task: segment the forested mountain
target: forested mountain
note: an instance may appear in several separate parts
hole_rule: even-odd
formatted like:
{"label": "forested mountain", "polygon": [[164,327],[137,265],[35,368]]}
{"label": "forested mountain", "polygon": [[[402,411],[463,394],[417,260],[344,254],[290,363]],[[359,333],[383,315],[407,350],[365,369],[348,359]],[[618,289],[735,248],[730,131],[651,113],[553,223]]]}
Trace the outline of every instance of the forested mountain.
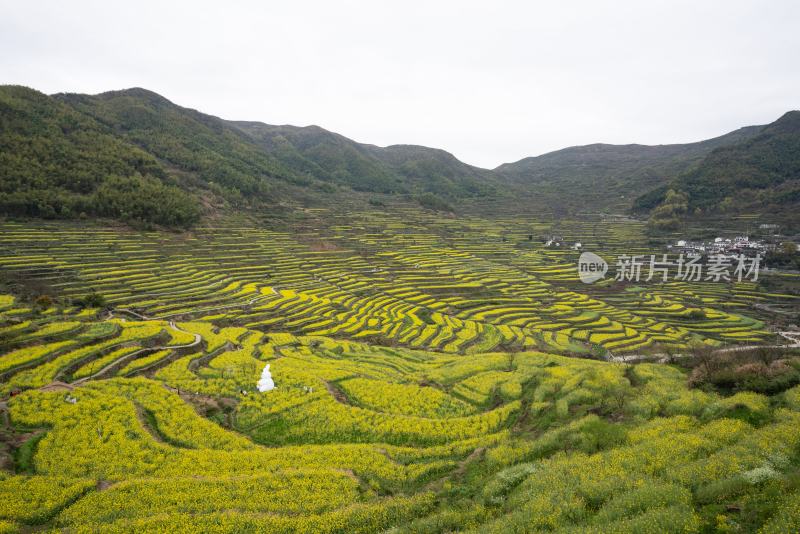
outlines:
{"label": "forested mountain", "polygon": [[411,200],[431,209],[450,210],[464,202],[494,210],[517,204],[534,211],[648,211],[663,203],[670,188],[694,211],[792,205],[798,202],[800,158],[800,112],[790,112],[771,125],[748,127],[699,143],[654,146],[598,144],[568,148],[487,170],[465,164],[446,151],[415,145],[376,146],[357,142],[317,126],[274,126],[258,122],[228,121],[176,105],[160,95],[138,88],[92,95],[60,94],[49,96],[20,86],[0,86],[0,215],[54,218],[108,217],[139,225],[190,226],[208,212],[230,209],[277,213],[300,206]]}
{"label": "forested mountain", "polygon": [[231,122],[258,142],[270,154],[291,168],[305,172],[318,179],[347,186],[359,191],[368,191],[393,194],[427,192],[452,198],[491,195],[497,192],[493,174],[489,171],[465,164],[446,151],[413,145],[395,145],[383,148],[373,145],[358,143],[340,135],[317,127],[273,126],[256,122]]}
{"label": "forested mountain", "polygon": [[338,134],[323,129],[317,126],[300,127],[290,126],[275,126],[257,122],[242,122],[230,122],[259,145],[261,149],[297,172],[326,182],[342,184],[357,190],[390,193],[407,192],[402,183],[378,161],[367,152],[366,147]]}
{"label": "forested mountain", "polygon": [[207,209],[252,208],[267,210],[275,207],[330,203],[338,198],[366,202],[370,193],[392,195],[441,210],[461,198],[494,195],[498,189],[491,172],[466,165],[442,150],[403,145],[384,148],[362,144],[315,126],[303,128],[228,121],[179,106],[153,92],[138,88],[92,95],[70,94],[47,95],[20,86],[2,86],[0,96],[0,214],[53,218],[104,216],[134,223],[185,226],[193,224]]}
{"label": "forested mountain", "polygon": [[671,179],[695,165],[714,149],[750,138],[760,131],[760,125],[742,128],[717,138],[694,143],[649,146],[636,144],[626,145],[596,144],[572,147],[502,165],[495,169],[496,173],[525,190],[534,191],[538,200],[547,205],[558,203],[572,204],[576,209],[584,210],[591,206],[598,211],[605,209],[627,211],[637,196],[662,186]]}
{"label": "forested mountain", "polygon": [[58,100],[23,87],[1,87],[0,92],[0,212],[7,214],[46,217],[104,216],[126,220],[146,220],[165,225],[187,225],[196,221],[200,212],[196,200],[176,186],[160,162],[152,155],[115,135],[95,120]]}
{"label": "forested mountain", "polygon": [[654,191],[637,199],[634,207],[639,210],[647,210],[666,202],[669,189],[686,196],[687,212],[700,215],[706,212],[766,212],[796,211],[800,206],[800,111],[790,111],[771,124],[760,129],[757,135],[734,144],[717,148],[710,153],[696,166],[672,179],[669,183]]}
{"label": "forested mountain", "polygon": [[147,151],[170,168],[192,174],[194,187],[207,187],[231,201],[242,202],[245,198],[267,201],[275,199],[275,190],[282,183],[294,184],[306,186],[311,184],[294,170],[286,167],[257,146],[244,134],[221,119],[176,105],[156,93],[138,88],[109,92],[95,96],[68,94],[55,95],[56,99],[93,118],[105,126],[115,135]]}

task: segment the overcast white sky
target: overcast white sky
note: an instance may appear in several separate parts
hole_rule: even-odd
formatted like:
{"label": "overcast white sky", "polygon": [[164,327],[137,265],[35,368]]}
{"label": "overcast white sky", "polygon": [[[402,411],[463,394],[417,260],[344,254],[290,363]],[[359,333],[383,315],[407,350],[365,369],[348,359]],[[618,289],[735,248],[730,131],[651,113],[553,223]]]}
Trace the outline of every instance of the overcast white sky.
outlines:
{"label": "overcast white sky", "polygon": [[258,2],[72,1],[0,1],[0,83],[24,84],[46,92],[99,92],[136,86],[154,90],[176,103],[228,119],[257,120],[273,124],[318,125],[360,141],[383,145],[408,142],[446,149],[468,163],[488,167],[572,145],[596,142],[654,144],[692,141],[716,136],[741,126],[771,122],[787,110],[800,108],[800,4],[797,0],[541,1],[262,1]]}

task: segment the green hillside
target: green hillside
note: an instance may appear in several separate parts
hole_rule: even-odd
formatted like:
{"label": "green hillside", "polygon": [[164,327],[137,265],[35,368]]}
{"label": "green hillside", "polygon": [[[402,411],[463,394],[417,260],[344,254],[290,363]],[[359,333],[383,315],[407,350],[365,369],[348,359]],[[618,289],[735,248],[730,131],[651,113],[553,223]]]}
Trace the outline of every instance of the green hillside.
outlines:
{"label": "green hillside", "polygon": [[756,136],[731,145],[717,148],[692,169],[678,176],[668,184],[653,192],[637,199],[635,205],[637,209],[648,209],[663,203],[668,189],[685,193],[688,199],[688,208],[692,213],[771,212],[795,212],[800,202],[800,111],[790,111],[773,123],[764,127]]}
{"label": "green hillside", "polygon": [[545,208],[556,204],[563,211],[587,210],[587,206],[596,211],[609,210],[626,211],[630,208],[632,199],[662,186],[677,175],[688,170],[716,148],[729,145],[754,136],[760,131],[760,126],[744,127],[716,138],[695,143],[651,146],[634,144],[628,145],[595,144],[568,148],[502,165],[495,169],[496,173],[525,191],[536,191],[530,201]]}
{"label": "green hillside", "polygon": [[3,85],[0,90],[0,214],[49,218],[107,217],[138,225],[191,226],[205,214],[232,209],[266,213],[282,213],[301,206],[367,205],[368,201],[379,202],[373,195],[404,203],[415,202],[432,209],[449,209],[461,199],[494,196],[499,189],[491,172],[466,165],[445,151],[408,145],[384,148],[361,144],[318,127],[271,126],[262,123],[227,121],[182,107],[153,92],[138,88],[92,95],[70,94],[45,95],[30,88]]}
{"label": "green hillside", "polygon": [[304,175],[326,182],[340,184],[356,190],[385,193],[404,193],[408,191],[398,178],[368,153],[364,146],[342,136],[315,126],[304,127],[286,126],[275,126],[257,122],[230,122],[260,146],[262,150],[289,167]]}
{"label": "green hillside", "polygon": [[273,126],[256,122],[233,122],[236,126],[260,144],[265,151],[291,168],[323,181],[334,183],[360,191],[394,194],[415,194],[427,192],[455,199],[459,198],[492,195],[497,193],[495,178],[490,171],[465,164],[446,151],[413,145],[394,145],[385,148],[356,142],[345,137],[318,127]]}
{"label": "green hillside", "polygon": [[130,90],[109,92],[95,96],[68,94],[54,95],[56,99],[97,120],[117,136],[142,148],[172,169],[193,174],[194,186],[206,187],[230,200],[241,201],[246,197],[264,201],[273,200],[280,183],[293,183],[310,186],[310,182],[265,153],[243,134],[220,119],[178,106],[157,94],[143,89],[135,88]]}
{"label": "green hillside", "polygon": [[0,91],[0,215],[49,218],[109,218],[140,226],[190,227],[204,216],[233,211],[280,219],[303,207],[363,207],[388,203],[413,204],[440,211],[557,213],[650,211],[663,202],[669,188],[686,195],[690,212],[787,210],[797,203],[800,193],[797,176],[800,165],[800,113],[792,111],[771,125],[746,127],[719,137],[696,143],[654,146],[598,144],[568,148],[487,170],[465,164],[444,150],[412,145],[376,146],[357,142],[319,127],[274,126],[258,122],[228,121],[177,105],[152,91],[136,88],[93,95],[61,94],[50,96],[20,86],[1,86]]}
{"label": "green hillside", "polygon": [[23,87],[8,86],[0,88],[0,213],[48,218],[70,218],[85,215],[117,218],[128,221],[142,220],[167,225],[187,225],[196,221],[199,215],[197,203],[184,191],[177,187],[162,164],[152,155],[115,135],[94,119],[53,98]]}

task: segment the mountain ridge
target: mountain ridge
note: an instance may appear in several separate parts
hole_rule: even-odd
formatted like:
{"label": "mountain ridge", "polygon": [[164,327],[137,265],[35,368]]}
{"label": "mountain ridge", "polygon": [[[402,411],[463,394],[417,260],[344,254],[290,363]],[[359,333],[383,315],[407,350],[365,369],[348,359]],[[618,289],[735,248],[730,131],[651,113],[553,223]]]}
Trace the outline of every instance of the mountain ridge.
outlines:
{"label": "mountain ridge", "polygon": [[[800,111],[792,110],[784,114],[777,120],[761,128],[756,135],[735,143],[715,148],[696,166],[678,175],[660,188],[636,199],[633,208],[646,211],[668,202],[669,190],[686,196],[686,210],[691,213],[701,214],[710,211],[729,213],[750,211],[777,212],[796,209],[800,203]],[[661,213],[670,212],[662,208]]]}
{"label": "mountain ridge", "polygon": [[[16,216],[60,217],[103,216],[136,223],[191,226],[210,210],[251,210],[279,213],[305,206],[399,202],[415,202],[434,209],[452,210],[454,206],[522,206],[525,210],[560,213],[649,211],[659,204],[670,187],[685,190],[691,199],[694,178],[733,157],[741,163],[737,170],[757,168],[743,151],[763,151],[778,138],[786,145],[778,157],[794,162],[796,138],[800,135],[798,112],[789,112],[770,125],[744,127],[714,138],[691,143],[655,145],[599,143],[570,147],[486,169],[464,163],[443,149],[407,144],[380,146],[355,141],[319,126],[271,125],[256,121],[228,120],[180,106],[156,92],[139,87],[96,94],[58,93],[50,96],[22,86],[0,86],[0,213]],[[729,193],[750,183],[741,177],[731,181]],[[786,180],[762,173],[762,178],[783,187]],[[175,201],[164,210],[158,204],[159,196]],[[791,182],[785,199],[794,202]]]}
{"label": "mountain ridge", "polygon": [[549,205],[561,198],[574,199],[574,210],[582,210],[587,206],[595,206],[599,212],[604,208],[619,211],[629,211],[633,199],[661,187],[674,177],[690,169],[715,149],[756,135],[763,126],[747,126],[711,139],[689,143],[654,145],[631,144],[619,145],[600,143],[570,147],[498,166],[495,171],[512,183],[528,186],[535,185],[541,198],[539,203]]}

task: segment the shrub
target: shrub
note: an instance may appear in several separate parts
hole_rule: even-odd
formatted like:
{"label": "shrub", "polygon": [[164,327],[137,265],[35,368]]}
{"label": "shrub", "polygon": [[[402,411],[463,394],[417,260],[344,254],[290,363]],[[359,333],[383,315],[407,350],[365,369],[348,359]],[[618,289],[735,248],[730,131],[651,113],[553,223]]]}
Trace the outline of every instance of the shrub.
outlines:
{"label": "shrub", "polygon": [[432,193],[424,193],[416,197],[417,202],[423,207],[433,210],[438,211],[453,212],[454,210],[450,204],[440,197]]}
{"label": "shrub", "polygon": [[91,292],[75,302],[76,305],[83,308],[104,308],[107,304],[105,297],[95,292]]}
{"label": "shrub", "polygon": [[482,494],[484,503],[488,505],[500,505],[505,501],[505,497],[526,478],[536,472],[536,465],[528,462],[510,467],[499,472],[491,478],[484,488]]}
{"label": "shrub", "polygon": [[51,308],[53,306],[53,302],[51,298],[47,295],[41,295],[35,299],[34,305],[37,309],[44,310]]}

